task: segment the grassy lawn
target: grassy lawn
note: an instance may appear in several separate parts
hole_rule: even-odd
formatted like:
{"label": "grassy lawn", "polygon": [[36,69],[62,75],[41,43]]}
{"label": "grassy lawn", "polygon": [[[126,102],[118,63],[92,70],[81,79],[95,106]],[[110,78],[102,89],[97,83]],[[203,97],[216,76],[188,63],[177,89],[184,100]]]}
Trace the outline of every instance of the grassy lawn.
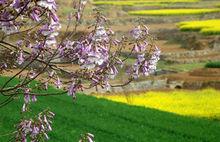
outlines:
{"label": "grassy lawn", "polygon": [[[51,142],[74,142],[79,140],[80,134],[88,132],[95,134],[95,142],[147,142],[188,142],[218,142],[220,139],[220,125],[218,121],[201,118],[186,117],[171,113],[143,107],[132,106],[120,103],[109,101],[104,99],[100,99],[90,96],[79,94],[76,102],[73,102],[69,96],[53,96],[38,98],[38,102],[31,106],[33,113],[37,113],[48,107],[57,114],[56,115],[53,125],[54,131],[49,134]],[[19,111],[23,103],[23,99],[19,97],[19,98],[3,108],[0,108],[1,113],[0,122],[0,141],[4,142],[8,140],[10,137],[4,134],[14,131],[13,127],[16,122],[18,122],[21,116]],[[50,87],[49,92],[59,91]],[[4,79],[0,77],[0,84],[3,84]],[[1,101],[6,98],[0,97]]]}
{"label": "grassy lawn", "polygon": [[220,19],[214,19],[210,20],[196,21],[181,22],[177,24],[180,29],[180,30],[185,31],[198,31],[203,34],[209,34],[207,35],[214,34],[220,34]]}
{"label": "grassy lawn", "polygon": [[184,15],[193,15],[200,14],[211,13],[220,12],[220,9],[207,9],[203,8],[205,9],[166,9],[150,10],[143,10],[131,11],[127,12],[131,15],[141,15],[139,16],[143,15],[144,17],[144,15],[157,16],[170,16],[179,15],[177,16]]}
{"label": "grassy lawn", "polygon": [[123,94],[118,94],[106,95],[102,96],[101,97],[118,102],[122,102],[127,104],[139,106],[143,106],[160,110],[177,114],[191,116],[198,117],[215,118],[219,120],[220,120],[220,91],[218,91],[211,89],[205,89],[207,90],[195,91],[183,91],[161,92],[144,92],[137,95],[138,94]]}

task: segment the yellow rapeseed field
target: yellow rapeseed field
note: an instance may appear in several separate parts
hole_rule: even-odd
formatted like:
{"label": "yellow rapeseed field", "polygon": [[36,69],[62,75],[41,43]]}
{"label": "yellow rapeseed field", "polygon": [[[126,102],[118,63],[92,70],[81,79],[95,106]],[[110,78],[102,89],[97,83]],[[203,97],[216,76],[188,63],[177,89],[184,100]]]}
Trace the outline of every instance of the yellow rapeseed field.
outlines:
{"label": "yellow rapeseed field", "polygon": [[220,119],[220,91],[219,91],[212,89],[204,89],[206,90],[194,91],[175,91],[157,92],[155,91],[145,92],[138,94],[131,94],[127,95],[121,94],[101,95],[97,95],[98,98],[103,98],[114,101],[119,102],[125,103],[130,105],[141,106],[157,109],[163,111],[165,111],[182,115],[191,116],[201,117],[216,118]]}
{"label": "yellow rapeseed field", "polygon": [[138,5],[153,6],[162,6],[169,3],[188,3],[197,2],[200,0],[114,0],[110,1],[104,0],[99,1],[101,0],[96,1],[96,0],[93,3],[93,4],[98,5],[124,5],[131,6]]}
{"label": "yellow rapeseed field", "polygon": [[193,21],[181,22],[176,25],[183,31],[199,31],[204,34],[220,34],[220,19],[212,19],[210,20],[197,21]]}
{"label": "yellow rapeseed field", "polygon": [[202,8],[204,9],[166,9],[150,10],[143,10],[131,11],[127,12],[132,15],[141,15],[145,16],[143,15],[159,16],[165,16],[182,15],[189,15],[200,14],[211,13],[220,12],[220,9],[206,9]]}

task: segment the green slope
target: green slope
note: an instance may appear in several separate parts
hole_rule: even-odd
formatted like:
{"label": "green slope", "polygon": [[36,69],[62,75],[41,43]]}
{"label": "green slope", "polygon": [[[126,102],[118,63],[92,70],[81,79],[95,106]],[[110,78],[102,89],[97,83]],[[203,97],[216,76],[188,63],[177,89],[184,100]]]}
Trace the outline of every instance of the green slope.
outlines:
{"label": "green slope", "polygon": [[[209,120],[179,116],[177,115],[152,109],[148,109],[141,107],[130,106],[123,104],[95,98],[95,97],[83,95],[79,95],[77,100],[74,104],[71,98],[65,95],[66,96],[52,96],[39,98],[37,103],[32,105],[33,112],[38,113],[44,108],[50,107],[52,111],[56,113],[53,126],[54,131],[49,134],[52,142],[76,142],[79,140],[80,134],[88,132],[95,134],[95,142],[210,142],[216,142],[220,141],[220,125],[219,121]],[[22,99],[20,99],[11,103],[3,108],[0,108],[0,135],[2,135],[13,130],[13,125],[19,120],[20,116],[19,111],[22,105]],[[4,142],[8,140],[10,136],[0,136],[0,142]],[[0,97],[0,102],[5,98]],[[52,88],[48,91],[55,91]],[[0,82],[2,82],[1,78]]]}

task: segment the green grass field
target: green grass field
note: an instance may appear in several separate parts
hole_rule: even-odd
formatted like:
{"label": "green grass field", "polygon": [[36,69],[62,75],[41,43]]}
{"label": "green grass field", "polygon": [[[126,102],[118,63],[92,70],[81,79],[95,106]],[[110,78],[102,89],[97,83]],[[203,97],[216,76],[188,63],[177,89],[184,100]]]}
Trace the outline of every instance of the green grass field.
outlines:
{"label": "green grass field", "polygon": [[159,61],[157,67],[157,69],[169,70],[173,71],[182,72],[191,71],[197,68],[203,68],[205,66],[206,62],[197,63],[185,64],[172,63],[168,63],[165,61]]}
{"label": "green grass field", "polygon": [[143,10],[131,11],[127,12],[131,15],[138,15],[143,16],[147,15],[154,16],[172,16],[179,15],[177,16],[184,15],[193,15],[202,14],[211,13],[220,12],[220,9],[159,9],[155,10]]}
{"label": "green grass field", "polygon": [[[143,107],[130,106],[125,104],[119,103],[84,95],[78,95],[77,101],[73,102],[70,97],[65,95],[63,96],[53,96],[38,98],[38,103],[31,105],[32,112],[36,113],[40,112],[44,108],[51,108],[52,111],[56,113],[53,126],[54,131],[49,134],[51,142],[74,142],[79,140],[80,134],[88,132],[95,134],[95,142],[218,142],[220,139],[220,125],[219,121],[199,118],[187,117]],[[8,140],[9,136],[4,134],[12,132],[14,124],[21,118],[19,111],[23,102],[21,98],[0,109],[1,113],[0,122],[0,141],[4,142]],[[50,87],[49,92],[58,91]],[[0,84],[3,84],[4,78],[0,78]],[[4,98],[0,95],[1,102]]]}
{"label": "green grass field", "polygon": [[203,34],[210,35],[216,34],[220,34],[220,19],[211,19],[211,20],[195,21],[181,22],[176,25],[181,29],[179,30],[186,31],[198,31]]}

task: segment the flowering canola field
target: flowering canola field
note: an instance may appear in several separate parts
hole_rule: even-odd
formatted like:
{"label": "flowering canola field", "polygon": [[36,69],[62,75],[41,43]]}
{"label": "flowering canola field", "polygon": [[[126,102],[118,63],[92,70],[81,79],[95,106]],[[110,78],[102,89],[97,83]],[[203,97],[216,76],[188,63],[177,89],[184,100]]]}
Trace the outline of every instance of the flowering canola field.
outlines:
{"label": "flowering canola field", "polygon": [[220,91],[218,91],[211,89],[205,89],[207,90],[195,91],[179,91],[157,92],[153,91],[141,93],[137,95],[138,94],[132,94],[134,93],[128,95],[118,94],[106,95],[100,96],[102,95],[96,96],[99,98],[103,98],[114,101],[128,104],[138,106],[143,106],[160,110],[177,114],[189,116],[201,117],[216,118],[220,118]]}
{"label": "flowering canola field", "polygon": [[121,6],[125,5],[130,6],[138,5],[151,6],[164,6],[165,4],[174,3],[188,3],[197,2],[200,0],[117,0],[119,1],[115,0],[110,1],[104,0],[95,0],[93,3],[93,4],[98,5],[117,5]]}
{"label": "flowering canola field", "polygon": [[179,28],[183,31],[200,31],[200,33],[207,34],[220,34],[220,19],[213,19],[211,20],[195,21],[181,22],[177,24]]}
{"label": "flowering canola field", "polygon": [[220,9],[213,9],[215,8],[207,9],[203,8],[201,9],[166,9],[150,10],[143,10],[131,11],[127,12],[131,15],[143,15],[160,16],[164,16],[181,15],[187,15],[200,14],[211,13],[220,12]]}

